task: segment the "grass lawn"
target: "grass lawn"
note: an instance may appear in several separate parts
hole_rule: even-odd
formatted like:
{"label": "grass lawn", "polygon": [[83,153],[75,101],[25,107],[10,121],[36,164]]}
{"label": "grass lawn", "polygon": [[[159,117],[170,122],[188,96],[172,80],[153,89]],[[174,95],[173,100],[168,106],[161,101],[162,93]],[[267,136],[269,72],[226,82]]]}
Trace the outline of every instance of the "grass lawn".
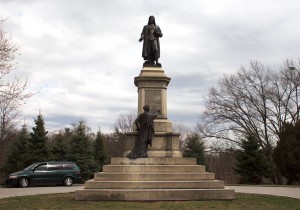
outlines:
{"label": "grass lawn", "polygon": [[53,209],[57,210],[62,209],[68,209],[73,210],[77,209],[90,210],[97,209],[114,210],[120,210],[124,209],[131,210],[145,210],[150,209],[154,210],[161,209],[169,209],[188,210],[199,209],[203,210],[207,209],[236,210],[240,209],[245,210],[265,210],[269,209],[276,210],[284,209],[291,210],[296,209],[300,210],[300,199],[296,199],[290,198],[265,195],[247,194],[236,193],[236,199],[232,201],[179,201],[157,202],[115,202],[117,201],[109,202],[85,201],[75,201],[74,197],[74,193],[67,193],[63,194],[54,194],[40,195],[17,197],[0,199],[0,210],[11,210],[18,209],[25,210],[30,209],[34,210],[43,209]]}

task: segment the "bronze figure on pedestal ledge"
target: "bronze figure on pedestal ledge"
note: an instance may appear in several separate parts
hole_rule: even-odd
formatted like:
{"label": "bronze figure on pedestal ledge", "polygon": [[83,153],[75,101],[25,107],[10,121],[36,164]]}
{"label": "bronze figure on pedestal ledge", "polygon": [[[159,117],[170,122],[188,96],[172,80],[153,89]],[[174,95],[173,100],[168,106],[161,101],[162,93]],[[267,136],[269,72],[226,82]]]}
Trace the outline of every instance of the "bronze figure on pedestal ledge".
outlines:
{"label": "bronze figure on pedestal ledge", "polygon": [[157,110],[157,113],[154,114],[149,112],[150,108],[151,107],[147,104],[143,106],[144,112],[138,116],[138,117],[135,121],[136,126],[136,130],[138,131],[137,137],[136,135],[135,145],[132,151],[127,156],[127,157],[132,159],[139,158],[146,158],[148,157],[147,153],[147,149],[148,145],[152,146],[152,140],[154,133],[154,125],[153,121],[157,116],[160,111],[161,110]]}
{"label": "bronze figure on pedestal ledge", "polygon": [[150,16],[148,22],[148,24],[143,27],[143,30],[141,34],[141,38],[139,40],[140,42],[144,40],[143,44],[142,57],[143,57],[145,61],[143,65],[144,66],[157,66],[161,67],[161,64],[157,61],[160,57],[160,47],[159,38],[163,36],[163,35],[159,26],[157,25],[156,25],[154,16]]}

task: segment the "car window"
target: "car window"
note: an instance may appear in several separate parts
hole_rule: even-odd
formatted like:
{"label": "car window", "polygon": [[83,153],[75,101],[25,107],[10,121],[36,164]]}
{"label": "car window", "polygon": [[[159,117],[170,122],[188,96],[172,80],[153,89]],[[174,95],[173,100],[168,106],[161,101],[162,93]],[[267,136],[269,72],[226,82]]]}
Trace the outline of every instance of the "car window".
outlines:
{"label": "car window", "polygon": [[41,165],[39,166],[34,170],[39,171],[46,171],[47,169],[47,165]]}
{"label": "car window", "polygon": [[24,169],[25,170],[31,170],[38,164],[36,163],[33,164]]}
{"label": "car window", "polygon": [[64,164],[64,169],[67,170],[74,170],[74,168],[75,168],[73,164]]}
{"label": "car window", "polygon": [[61,164],[54,164],[52,165],[48,165],[48,171],[61,170],[63,169],[63,165]]}

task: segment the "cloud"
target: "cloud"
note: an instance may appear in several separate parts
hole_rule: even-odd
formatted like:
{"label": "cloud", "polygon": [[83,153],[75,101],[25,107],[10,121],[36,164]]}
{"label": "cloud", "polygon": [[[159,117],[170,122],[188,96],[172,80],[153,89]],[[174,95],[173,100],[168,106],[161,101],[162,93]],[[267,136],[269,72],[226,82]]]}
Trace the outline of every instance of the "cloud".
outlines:
{"label": "cloud", "polygon": [[27,78],[31,85],[29,91],[36,93],[23,108],[24,117],[30,122],[41,110],[44,115],[47,129],[58,129],[84,118],[95,131],[99,126],[108,133],[119,113],[137,112],[137,90],[133,83],[134,77],[139,75],[143,61],[141,55],[142,43],[138,42],[140,34],[150,15],[154,15],[164,35],[161,40],[161,57],[160,61],[167,76],[171,77],[171,82],[168,88],[168,115],[171,120],[183,122],[192,128],[203,108],[203,99],[209,87],[214,86],[224,73],[235,73],[242,65],[247,66],[250,60],[258,60],[271,67],[278,68],[285,58],[298,58],[300,45],[298,41],[300,30],[297,26],[300,19],[299,7],[300,3],[296,0],[238,1],[231,0],[223,1],[186,0],[144,1],[130,0],[126,1],[66,0],[39,1],[35,0],[21,1],[2,1],[0,12],[2,18],[9,18],[5,25],[13,40],[21,46],[22,55],[18,57],[19,66],[16,73]]}

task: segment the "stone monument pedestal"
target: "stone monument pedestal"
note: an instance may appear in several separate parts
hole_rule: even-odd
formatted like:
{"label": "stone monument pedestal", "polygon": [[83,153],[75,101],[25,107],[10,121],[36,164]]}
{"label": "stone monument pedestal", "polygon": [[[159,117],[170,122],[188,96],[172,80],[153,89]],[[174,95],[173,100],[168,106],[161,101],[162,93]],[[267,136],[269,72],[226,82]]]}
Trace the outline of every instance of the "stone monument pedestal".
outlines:
{"label": "stone monument pedestal", "polygon": [[125,201],[151,201],[174,200],[231,200],[235,198],[234,190],[224,189],[224,182],[219,180],[215,180],[215,174],[206,172],[205,166],[196,164],[196,158],[183,158],[179,148],[179,133],[173,133],[172,124],[167,118],[167,88],[170,78],[165,75],[161,67],[144,67],[138,77],[135,77],[134,83],[138,88],[138,115],[144,111],[142,107],[146,104],[150,104],[150,112],[155,112],[160,109],[160,113],[154,121],[154,128],[155,132],[152,141],[152,146],[148,146],[148,158],[129,159],[125,156],[131,152],[135,144],[136,132],[126,133],[126,150],[123,155],[125,157],[115,157],[111,159],[111,164],[103,166],[103,172],[95,173],[94,179],[85,182],[85,189],[75,191],[75,200],[89,200],[110,201],[114,200]]}
{"label": "stone monument pedestal", "polygon": [[[172,123],[168,121],[167,114],[167,87],[171,79],[165,75],[164,70],[160,67],[143,67],[138,77],[135,77],[134,82],[138,89],[138,115],[143,112],[143,107],[146,103],[150,105],[150,112],[154,113],[158,110],[160,110],[160,113],[154,121],[154,129],[155,133],[152,142],[152,146],[148,146],[148,157],[157,157],[172,158],[183,157],[179,149],[179,133],[173,133]],[[135,142],[136,132],[126,133],[126,150],[123,156],[127,156],[131,151],[134,146]]]}

